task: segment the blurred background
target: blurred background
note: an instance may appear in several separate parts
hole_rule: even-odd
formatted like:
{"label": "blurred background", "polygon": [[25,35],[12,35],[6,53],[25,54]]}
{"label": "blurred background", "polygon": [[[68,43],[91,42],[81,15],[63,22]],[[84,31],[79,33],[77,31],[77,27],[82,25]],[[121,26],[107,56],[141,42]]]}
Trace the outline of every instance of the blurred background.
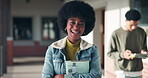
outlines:
{"label": "blurred background", "polygon": [[[51,43],[64,37],[65,37],[65,34],[61,31],[59,30],[56,22],[58,10],[65,2],[69,1],[71,0],[0,0],[0,77],[3,78],[41,78],[42,69],[44,57],[47,48]],[[142,18],[139,25],[140,26],[145,29],[146,32],[148,32],[148,21],[147,23],[148,18],[147,13],[148,15],[148,1],[146,0],[81,0],[88,3],[93,6],[94,9],[96,14],[96,21],[94,30],[89,34],[86,36],[81,37],[83,38],[90,43],[94,44],[98,47],[101,59],[101,66],[103,70],[103,78],[115,78],[115,72],[113,68],[113,60],[112,60],[106,56],[109,39],[111,35],[112,32],[116,29],[124,25],[125,18],[124,16],[127,11],[131,8],[133,8],[137,9],[141,12]],[[143,59],[144,68],[143,71],[143,78],[148,78],[148,59]]]}

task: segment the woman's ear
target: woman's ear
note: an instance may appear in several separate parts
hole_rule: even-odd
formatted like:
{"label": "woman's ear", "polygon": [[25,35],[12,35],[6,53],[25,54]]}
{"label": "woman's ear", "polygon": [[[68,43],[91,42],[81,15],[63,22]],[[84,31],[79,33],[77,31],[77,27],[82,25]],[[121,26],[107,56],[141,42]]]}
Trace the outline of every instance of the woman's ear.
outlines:
{"label": "woman's ear", "polygon": [[67,28],[65,28],[65,31],[67,31]]}

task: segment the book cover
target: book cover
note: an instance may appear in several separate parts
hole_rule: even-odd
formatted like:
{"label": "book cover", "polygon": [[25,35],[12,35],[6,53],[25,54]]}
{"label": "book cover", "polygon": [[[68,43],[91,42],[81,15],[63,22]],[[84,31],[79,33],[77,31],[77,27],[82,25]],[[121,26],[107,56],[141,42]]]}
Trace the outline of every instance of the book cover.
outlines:
{"label": "book cover", "polygon": [[89,73],[89,61],[66,61],[66,74],[71,73],[77,73],[75,72],[83,74],[85,73]]}

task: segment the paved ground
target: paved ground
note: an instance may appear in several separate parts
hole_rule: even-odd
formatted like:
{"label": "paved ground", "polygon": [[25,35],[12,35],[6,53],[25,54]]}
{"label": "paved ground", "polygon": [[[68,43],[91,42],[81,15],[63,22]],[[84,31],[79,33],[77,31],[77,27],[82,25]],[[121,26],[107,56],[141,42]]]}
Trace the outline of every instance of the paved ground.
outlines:
{"label": "paved ground", "polygon": [[[42,70],[44,57],[18,57],[13,59],[14,65],[12,66],[8,66],[7,68],[7,72],[8,70],[7,74],[3,74],[5,75],[1,78],[43,78],[41,76],[41,72]],[[103,76],[101,77],[103,78]]]}
{"label": "paved ground", "polygon": [[8,73],[7,74],[3,74],[5,75],[1,78],[41,78],[41,74],[43,63],[43,61],[44,57],[17,57],[19,58],[14,58],[13,62],[14,60],[14,65],[12,66],[8,66],[7,69]]}

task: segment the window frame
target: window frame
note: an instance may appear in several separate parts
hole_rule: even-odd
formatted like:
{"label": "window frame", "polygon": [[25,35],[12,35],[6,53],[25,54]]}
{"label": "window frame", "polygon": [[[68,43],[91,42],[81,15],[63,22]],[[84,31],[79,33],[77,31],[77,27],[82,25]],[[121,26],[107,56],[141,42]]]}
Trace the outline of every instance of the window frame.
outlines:
{"label": "window frame", "polygon": [[[15,41],[26,41],[27,40],[28,41],[28,40],[33,40],[33,18],[28,16],[28,17],[25,17],[25,16],[14,16],[12,19],[13,19],[13,26],[12,26],[12,30],[13,30],[13,38]],[[21,36],[21,34],[23,30],[25,32],[25,35],[24,36]],[[27,35],[27,30],[31,31],[29,32],[28,38],[26,36]],[[18,38],[17,39],[15,35],[16,33],[15,32],[17,32]],[[16,30],[14,29],[15,27],[14,26],[16,26],[17,28]],[[22,21],[24,21],[23,23]],[[22,27],[20,27],[22,25]],[[19,37],[20,35],[21,37]],[[25,25],[27,25],[25,26]],[[23,28],[23,27],[25,27]],[[21,22],[22,22],[22,23]],[[27,23],[26,22],[27,22]],[[19,25],[19,26],[18,26]],[[26,27],[27,26],[27,27]]]}
{"label": "window frame", "polygon": [[[53,40],[54,41],[59,39],[59,29],[57,24],[57,17],[46,17],[44,16],[44,17],[41,17],[41,39],[45,41],[49,41],[50,40],[50,41]],[[52,22],[53,26],[51,29],[54,30],[55,33],[54,34],[55,36],[52,36],[55,37],[55,38],[52,39],[52,38],[49,38],[49,36],[51,36],[51,35],[49,35],[50,33],[49,33],[50,31],[49,30],[50,30],[49,23]],[[45,23],[47,23],[47,25],[48,26],[47,29],[45,28]],[[47,36],[47,39],[46,38],[44,38],[44,35],[46,35]],[[45,32],[48,32],[48,33],[44,34]],[[45,29],[47,30],[45,31]],[[48,36],[47,36],[48,35]]]}

